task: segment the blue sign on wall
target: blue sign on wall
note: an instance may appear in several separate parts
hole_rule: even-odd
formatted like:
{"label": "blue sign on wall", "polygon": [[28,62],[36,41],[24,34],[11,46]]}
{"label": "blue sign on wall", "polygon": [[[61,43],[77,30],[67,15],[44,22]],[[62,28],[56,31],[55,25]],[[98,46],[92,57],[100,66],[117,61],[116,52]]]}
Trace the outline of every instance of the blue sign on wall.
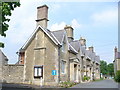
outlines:
{"label": "blue sign on wall", "polygon": [[57,75],[57,71],[56,70],[52,70],[52,75]]}

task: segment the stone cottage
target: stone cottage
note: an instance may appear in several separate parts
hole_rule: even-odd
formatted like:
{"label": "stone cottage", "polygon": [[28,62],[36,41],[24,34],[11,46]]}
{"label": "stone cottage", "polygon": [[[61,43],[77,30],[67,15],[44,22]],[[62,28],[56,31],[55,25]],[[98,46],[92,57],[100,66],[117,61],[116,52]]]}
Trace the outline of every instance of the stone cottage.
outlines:
{"label": "stone cottage", "polygon": [[116,46],[114,49],[114,62],[113,60],[114,68],[114,72],[116,76],[116,73],[119,69],[120,71],[120,53],[117,48]]}
{"label": "stone cottage", "polygon": [[[100,77],[100,57],[96,55],[95,51],[93,46],[87,48],[86,45],[86,41],[87,40],[82,37],[81,36],[79,40],[74,40],[74,30],[70,25],[66,25],[62,30],[50,31],[52,30],[47,29],[48,15],[48,8],[46,5],[42,5],[44,6],[37,7],[37,13],[36,28],[30,37],[26,42],[20,49],[18,52],[19,58],[18,62],[14,65],[12,66],[10,65],[6,65],[6,67],[3,72],[7,72],[6,68],[9,68],[8,70],[12,72],[13,71],[14,71],[19,74],[16,74],[12,75],[12,73],[4,73],[4,77],[8,77],[3,79],[5,80],[9,83],[16,83],[16,81],[18,81],[17,83],[22,83],[40,85],[57,85],[61,82],[65,81],[69,81],[74,82],[74,81],[79,82],[84,82],[83,78],[86,76],[90,78],[91,81],[95,79],[99,79]],[[10,67],[11,67],[12,70],[10,70]]]}
{"label": "stone cottage", "polygon": [[71,26],[67,25],[61,30],[51,31],[47,29],[48,15],[48,8],[46,5],[42,5],[44,6],[37,7],[37,16],[36,25],[37,25],[35,30],[28,40],[27,41],[22,47],[19,51],[19,64],[23,64],[24,65],[23,82],[26,83],[30,83],[40,85],[57,85],[59,82],[64,81],[71,81],[82,82],[82,79],[85,75],[90,77],[91,80],[95,79],[100,78],[100,60],[99,56],[96,55],[94,51],[94,47],[93,46],[86,50],[86,40],[83,38],[82,37],[78,40],[74,40],[74,35],[73,37],[74,30]]}

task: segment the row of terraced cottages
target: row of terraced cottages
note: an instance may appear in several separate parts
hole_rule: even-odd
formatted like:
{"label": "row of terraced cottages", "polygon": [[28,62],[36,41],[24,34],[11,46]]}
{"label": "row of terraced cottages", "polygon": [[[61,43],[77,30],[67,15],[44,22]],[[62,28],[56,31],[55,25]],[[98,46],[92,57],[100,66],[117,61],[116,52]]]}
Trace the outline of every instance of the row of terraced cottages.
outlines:
{"label": "row of terraced cottages", "polygon": [[48,8],[46,5],[42,5],[44,6],[37,7],[37,18],[36,23],[37,21],[37,26],[35,30],[27,41],[22,47],[19,51],[19,60],[18,64],[23,64],[24,66],[23,82],[26,83],[30,83],[40,85],[57,85],[59,82],[64,81],[72,81],[81,82],[85,81],[82,79],[86,76],[90,78],[90,81],[94,79],[99,79],[100,77],[100,57],[96,55],[95,51],[93,46],[87,48],[86,45],[86,40],[83,38],[82,37],[78,40],[74,40],[73,34],[74,30],[71,26],[67,25],[61,30],[51,31],[47,29],[48,15]]}

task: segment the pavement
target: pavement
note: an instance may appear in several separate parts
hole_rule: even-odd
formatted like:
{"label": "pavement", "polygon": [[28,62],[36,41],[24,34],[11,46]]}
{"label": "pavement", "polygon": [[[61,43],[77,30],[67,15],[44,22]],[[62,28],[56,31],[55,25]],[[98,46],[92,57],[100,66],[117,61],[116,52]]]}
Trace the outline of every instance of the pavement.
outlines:
{"label": "pavement", "polygon": [[[2,84],[2,90],[44,90],[42,89],[46,90],[55,88],[59,88],[60,87],[50,86],[42,86],[42,87],[37,85],[23,84],[17,84],[9,83],[6,83]],[[0,88],[0,90],[1,90],[1,89]]]}
{"label": "pavement", "polygon": [[97,81],[85,83],[81,83],[74,86],[71,88],[118,88],[118,82],[117,84],[114,80],[110,79],[105,79],[107,80]]}

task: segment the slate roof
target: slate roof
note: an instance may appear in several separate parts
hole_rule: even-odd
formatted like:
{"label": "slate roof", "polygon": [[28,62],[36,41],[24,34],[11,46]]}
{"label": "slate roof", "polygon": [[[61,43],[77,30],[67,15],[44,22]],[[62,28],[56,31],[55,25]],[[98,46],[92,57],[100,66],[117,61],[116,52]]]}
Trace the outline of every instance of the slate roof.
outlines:
{"label": "slate roof", "polygon": [[94,53],[96,52],[91,52],[91,58],[94,62],[95,60],[96,54]]}
{"label": "slate roof", "polygon": [[53,33],[52,35],[52,32],[50,30],[46,30],[49,35],[59,44],[61,43],[59,42],[58,41],[55,37]]}
{"label": "slate roof", "polygon": [[84,46],[82,46],[80,47],[81,51],[81,56],[85,56],[86,54],[86,50]]}
{"label": "slate roof", "polygon": [[91,53],[93,53],[89,50],[86,50],[86,58],[90,59],[91,61]]}
{"label": "slate roof", "polygon": [[52,31],[52,33],[57,39],[60,43],[61,44],[63,39],[64,33],[65,35],[65,30],[64,29],[62,30]]}
{"label": "slate roof", "polygon": [[[37,29],[38,31],[40,27],[42,31],[43,30],[49,37],[56,45],[62,45],[63,39],[66,34],[66,31],[64,29],[55,31],[51,31],[47,29],[44,29],[40,26],[38,26],[36,30],[34,32],[30,38],[26,43],[20,50],[21,52],[23,50],[24,52],[24,48],[27,47],[27,46],[36,33],[37,31]],[[79,40],[74,40],[76,41],[73,41],[69,43],[69,47],[68,50],[71,51],[71,52],[76,54],[80,51],[81,52],[81,56],[84,56],[94,61],[94,60],[98,62],[100,61],[100,58],[98,56],[96,57],[95,53],[89,50],[85,50],[87,49],[83,46],[82,47]],[[118,58],[120,58],[120,52],[115,56]]]}
{"label": "slate roof", "polygon": [[100,57],[99,56],[95,56],[95,62],[99,64],[100,64]]}
{"label": "slate roof", "polygon": [[77,51],[81,50],[79,51],[81,51],[81,56],[84,56],[89,59],[93,61],[97,60],[97,62],[101,59],[97,58],[95,60],[96,55],[95,52],[89,51],[91,50],[86,50],[84,46],[81,46],[80,42],[78,41],[80,40],[76,40],[71,42],[70,41],[70,45]]}
{"label": "slate roof", "polygon": [[93,61],[95,61],[96,54],[94,54],[96,53],[89,50],[86,50],[86,57],[92,60]]}
{"label": "slate roof", "polygon": [[79,40],[74,41],[70,42],[70,45],[77,51],[81,50],[80,49],[80,45],[81,47]]}

